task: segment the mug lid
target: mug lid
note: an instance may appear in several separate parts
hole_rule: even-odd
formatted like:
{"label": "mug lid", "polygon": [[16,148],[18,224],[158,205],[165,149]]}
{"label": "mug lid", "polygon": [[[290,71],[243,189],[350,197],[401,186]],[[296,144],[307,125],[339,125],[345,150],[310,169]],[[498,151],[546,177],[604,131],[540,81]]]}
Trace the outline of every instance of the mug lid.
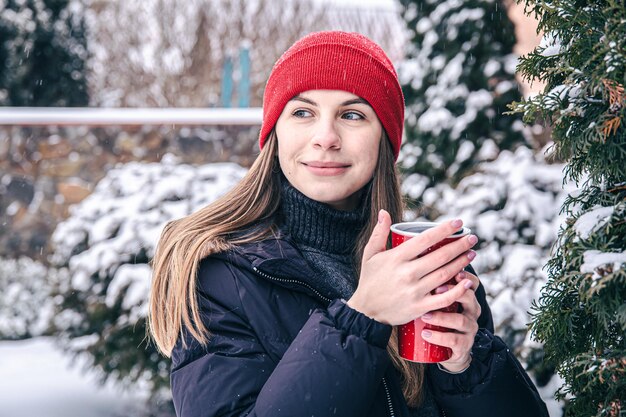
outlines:
{"label": "mug lid", "polygon": [[[401,222],[391,225],[391,232],[401,235],[405,236],[409,236],[413,237],[430,229],[443,223],[439,222]],[[467,235],[471,233],[470,229],[466,227],[462,227],[457,231],[449,236],[452,237],[461,237]]]}

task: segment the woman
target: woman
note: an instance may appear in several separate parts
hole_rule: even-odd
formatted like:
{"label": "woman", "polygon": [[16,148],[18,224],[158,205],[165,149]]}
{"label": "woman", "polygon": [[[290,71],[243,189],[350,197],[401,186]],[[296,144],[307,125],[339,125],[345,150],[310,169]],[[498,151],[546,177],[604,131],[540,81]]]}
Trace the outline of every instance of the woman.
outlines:
{"label": "woman", "polygon": [[[294,44],[275,64],[265,89],[263,121],[260,136],[261,153],[247,175],[230,193],[196,213],[166,225],[154,259],[154,280],[150,303],[150,330],[161,352],[172,357],[171,385],[176,411],[180,417],[203,416],[547,416],[546,408],[529,378],[501,340],[493,335],[493,324],[482,286],[469,267],[477,237],[466,237],[422,257],[414,256],[461,227],[461,220],[449,221],[393,249],[387,249],[390,224],[401,220],[402,207],[395,165],[403,134],[404,100],[394,67],[380,47],[362,35],[335,31],[312,33]],[[428,332],[423,335],[434,343],[451,347],[453,354],[448,361],[435,365],[414,364],[399,358],[393,327],[418,317],[454,330],[450,333]],[[434,311],[456,301],[463,306],[461,314]],[[457,285],[444,284],[454,276]]]}

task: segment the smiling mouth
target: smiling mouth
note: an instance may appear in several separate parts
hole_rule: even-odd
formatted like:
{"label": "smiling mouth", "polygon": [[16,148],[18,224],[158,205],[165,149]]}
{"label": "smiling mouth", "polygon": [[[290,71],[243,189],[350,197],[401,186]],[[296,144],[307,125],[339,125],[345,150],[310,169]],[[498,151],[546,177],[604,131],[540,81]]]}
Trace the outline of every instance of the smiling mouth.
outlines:
{"label": "smiling mouth", "polygon": [[303,162],[304,165],[308,167],[315,168],[327,169],[340,168],[347,168],[350,166],[349,164],[333,162],[323,162],[314,161],[310,162]]}
{"label": "smiling mouth", "polygon": [[329,162],[312,161],[310,162],[303,162],[304,167],[312,174],[316,176],[335,176],[343,174],[347,171],[350,165],[345,163]]}

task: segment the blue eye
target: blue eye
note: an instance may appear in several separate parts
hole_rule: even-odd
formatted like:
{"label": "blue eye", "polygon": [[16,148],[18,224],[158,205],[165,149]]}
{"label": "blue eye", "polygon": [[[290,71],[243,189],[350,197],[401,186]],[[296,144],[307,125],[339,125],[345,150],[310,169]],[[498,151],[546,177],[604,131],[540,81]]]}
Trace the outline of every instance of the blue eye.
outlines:
{"label": "blue eye", "polygon": [[294,116],[300,118],[309,117],[313,114],[310,111],[301,109],[298,109],[292,113],[293,115]]}
{"label": "blue eye", "polygon": [[363,115],[357,112],[350,111],[345,113],[342,116],[342,118],[349,120],[361,120],[365,118]]}

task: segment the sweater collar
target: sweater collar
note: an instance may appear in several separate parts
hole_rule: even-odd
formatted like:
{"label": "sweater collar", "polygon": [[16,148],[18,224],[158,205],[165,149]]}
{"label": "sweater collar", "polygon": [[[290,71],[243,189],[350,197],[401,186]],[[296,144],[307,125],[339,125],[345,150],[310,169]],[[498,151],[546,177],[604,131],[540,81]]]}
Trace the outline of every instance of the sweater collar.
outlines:
{"label": "sweater collar", "polygon": [[326,204],[310,199],[295,188],[283,176],[281,187],[281,228],[285,227],[296,244],[303,244],[325,252],[339,254],[350,254],[354,250],[357,237],[367,222],[369,207],[364,200],[355,211],[345,211],[337,210]]}

